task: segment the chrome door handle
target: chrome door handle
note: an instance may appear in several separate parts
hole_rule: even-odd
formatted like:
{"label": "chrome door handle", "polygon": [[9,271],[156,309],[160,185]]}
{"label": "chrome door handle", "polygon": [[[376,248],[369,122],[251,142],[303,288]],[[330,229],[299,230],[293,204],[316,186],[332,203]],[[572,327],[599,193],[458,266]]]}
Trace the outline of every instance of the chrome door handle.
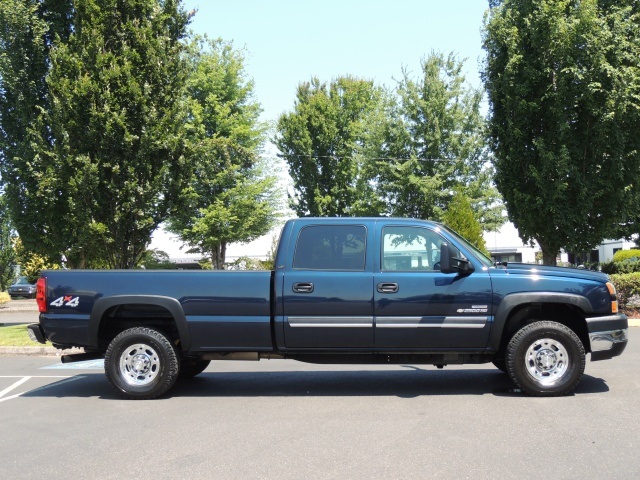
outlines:
{"label": "chrome door handle", "polygon": [[378,283],[377,286],[377,291],[380,293],[397,293],[399,290],[399,285],[396,283]]}
{"label": "chrome door handle", "polygon": [[299,283],[294,283],[292,287],[294,293],[311,293],[314,291],[314,287],[313,283],[301,282]]}

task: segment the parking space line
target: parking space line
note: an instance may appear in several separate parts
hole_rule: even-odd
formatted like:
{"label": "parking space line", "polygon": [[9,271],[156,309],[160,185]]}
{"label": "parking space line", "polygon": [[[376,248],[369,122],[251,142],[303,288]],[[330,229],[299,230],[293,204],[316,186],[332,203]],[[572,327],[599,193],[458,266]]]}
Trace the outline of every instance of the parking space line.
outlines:
{"label": "parking space line", "polygon": [[17,398],[23,395],[28,392],[21,392],[23,393],[16,394],[8,397],[2,398],[0,398],[0,403]]}
{"label": "parking space line", "polygon": [[22,377],[22,379],[16,382],[12,385],[8,387],[1,391],[0,392],[0,398],[1,398],[8,393],[12,391],[21,385],[26,382],[32,377],[29,376],[25,376],[27,377]]}
{"label": "parking space line", "polygon": [[[13,399],[17,398],[28,393],[32,393],[44,390],[51,387],[56,386],[78,380],[86,377],[84,374],[79,376],[71,377],[50,376],[28,377],[24,377],[22,380],[15,383],[11,386],[1,392],[0,393],[0,403]],[[2,398],[3,395],[11,391],[19,386],[24,383],[31,378],[65,378],[65,379],[55,383],[47,385],[42,386],[32,390],[27,391],[7,397]]]}

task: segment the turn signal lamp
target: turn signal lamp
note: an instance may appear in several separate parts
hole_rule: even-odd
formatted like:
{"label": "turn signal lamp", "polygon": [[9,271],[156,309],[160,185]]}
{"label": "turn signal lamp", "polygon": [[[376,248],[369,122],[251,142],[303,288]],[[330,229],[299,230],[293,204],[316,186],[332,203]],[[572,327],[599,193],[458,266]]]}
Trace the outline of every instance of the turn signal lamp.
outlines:
{"label": "turn signal lamp", "polygon": [[611,282],[606,282],[606,286],[611,296],[611,309],[612,313],[618,313],[618,303],[616,293],[617,293],[615,287]]}
{"label": "turn signal lamp", "polygon": [[36,287],[36,300],[38,307],[40,313],[47,313],[46,294],[47,285],[45,277],[42,277],[37,280]]}

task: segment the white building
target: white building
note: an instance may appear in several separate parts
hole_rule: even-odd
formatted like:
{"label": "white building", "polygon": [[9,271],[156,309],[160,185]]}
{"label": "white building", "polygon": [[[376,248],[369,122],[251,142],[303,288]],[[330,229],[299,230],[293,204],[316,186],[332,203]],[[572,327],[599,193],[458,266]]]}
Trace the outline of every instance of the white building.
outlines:
{"label": "white building", "polygon": [[[503,262],[537,263],[535,254],[541,251],[539,245],[535,242],[531,245],[525,245],[520,238],[517,230],[511,222],[506,222],[498,232],[487,232],[483,234],[487,248],[496,261]],[[561,252],[559,262],[577,265],[585,263],[607,262],[611,261],[616,251],[636,248],[634,241],[618,240],[606,240],[594,250],[580,254]]]}

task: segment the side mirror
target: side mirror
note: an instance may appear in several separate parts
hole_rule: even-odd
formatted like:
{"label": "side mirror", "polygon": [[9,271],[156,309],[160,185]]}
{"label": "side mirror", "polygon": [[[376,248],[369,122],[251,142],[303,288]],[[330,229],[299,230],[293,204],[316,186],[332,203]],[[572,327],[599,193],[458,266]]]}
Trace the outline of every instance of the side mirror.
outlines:
{"label": "side mirror", "polygon": [[468,260],[454,256],[454,255],[448,244],[444,243],[441,246],[441,250],[440,269],[442,273],[454,273],[469,274],[474,271],[474,267]]}

